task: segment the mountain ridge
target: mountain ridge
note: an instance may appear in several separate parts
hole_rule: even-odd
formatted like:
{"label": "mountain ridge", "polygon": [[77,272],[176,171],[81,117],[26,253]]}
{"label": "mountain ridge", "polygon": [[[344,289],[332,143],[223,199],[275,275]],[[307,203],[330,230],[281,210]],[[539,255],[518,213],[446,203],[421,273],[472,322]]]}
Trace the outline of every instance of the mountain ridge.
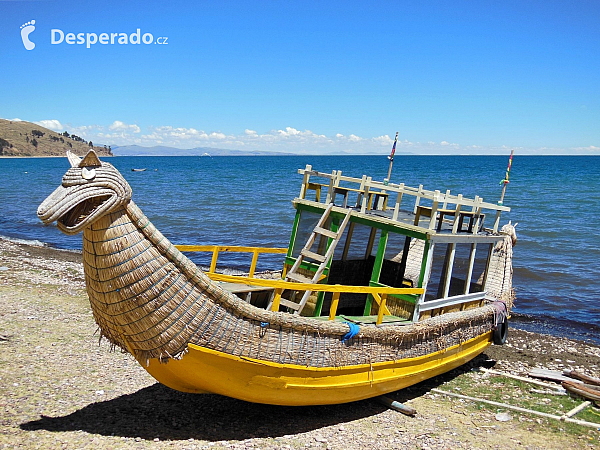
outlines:
{"label": "mountain ridge", "polygon": [[78,155],[82,156],[93,148],[99,156],[112,156],[111,148],[104,146],[94,146],[92,142],[88,142],[76,135],[72,135],[67,132],[59,133],[34,123],[25,121],[15,121],[0,119],[0,156],[17,157],[62,156],[69,150]]}
{"label": "mountain ridge", "polygon": [[293,153],[262,151],[254,151],[223,149],[211,147],[197,147],[189,149],[181,149],[173,147],[163,146],[159,146],[145,147],[137,145],[127,145],[125,146],[115,146],[112,148],[114,156],[208,156],[235,156],[271,156],[294,155]]}

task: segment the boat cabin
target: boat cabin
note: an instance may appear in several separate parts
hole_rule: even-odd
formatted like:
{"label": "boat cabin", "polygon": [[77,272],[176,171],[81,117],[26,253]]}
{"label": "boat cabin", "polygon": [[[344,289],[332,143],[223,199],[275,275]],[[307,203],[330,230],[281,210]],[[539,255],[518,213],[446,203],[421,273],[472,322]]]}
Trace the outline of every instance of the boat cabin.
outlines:
{"label": "boat cabin", "polygon": [[[318,172],[309,165],[297,171],[303,177],[298,197],[292,201],[296,213],[288,249],[249,249],[254,253],[249,275],[245,281],[239,277],[229,277],[215,273],[218,251],[243,251],[242,248],[210,247],[214,251],[209,276],[256,306],[327,320],[349,321],[361,324],[392,325],[406,324],[444,313],[482,306],[486,301],[498,299],[503,293],[489,287],[503,284],[504,272],[500,273],[491,264],[494,246],[508,237],[499,231],[500,214],[511,209],[502,205],[484,202],[481,197],[470,198],[445,192],[374,180],[370,177],[355,178],[342,175],[342,171]],[[254,277],[258,253],[285,253],[282,280],[262,280]],[[181,250],[191,250],[190,246],[179,246]]]}

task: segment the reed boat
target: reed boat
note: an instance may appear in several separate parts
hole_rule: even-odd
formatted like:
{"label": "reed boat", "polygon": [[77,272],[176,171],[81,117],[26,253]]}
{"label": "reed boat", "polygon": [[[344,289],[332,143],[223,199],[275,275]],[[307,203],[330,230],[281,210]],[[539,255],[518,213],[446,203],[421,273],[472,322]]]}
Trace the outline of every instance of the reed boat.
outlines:
{"label": "reed boat", "polygon": [[[514,297],[512,286],[512,248],[517,239],[511,223],[500,226],[500,213],[511,210],[506,206],[440,191],[342,175],[341,171],[319,172],[308,166],[297,171],[302,178],[298,197],[293,200],[295,218],[288,248],[174,245],[160,233],[132,200],[132,188],[110,163],[100,161],[92,150],[82,159],[68,152],[70,165],[59,187],[38,207],[38,217],[46,224],[56,221],[59,230],[67,234],[83,233],[83,259],[87,290],[93,315],[102,335],[114,346],[130,353],[156,380],[176,390],[197,393],[215,393],[252,402],[282,405],[336,404],[360,400],[398,390],[450,370],[469,361],[493,343],[502,344],[506,340],[509,314]],[[219,274],[218,257],[226,252],[248,252],[252,262],[244,277]],[[256,269],[259,256],[281,257],[282,273],[275,279],[260,278]],[[203,272],[185,254],[196,251],[213,253],[209,269]]]}

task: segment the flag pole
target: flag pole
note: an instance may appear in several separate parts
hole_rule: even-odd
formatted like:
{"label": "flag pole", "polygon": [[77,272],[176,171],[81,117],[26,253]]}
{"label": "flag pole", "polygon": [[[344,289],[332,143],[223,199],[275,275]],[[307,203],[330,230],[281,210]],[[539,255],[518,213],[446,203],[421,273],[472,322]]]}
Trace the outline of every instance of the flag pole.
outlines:
{"label": "flag pole", "polygon": [[390,156],[387,157],[390,161],[389,169],[388,171],[387,178],[383,181],[387,184],[389,182],[391,175],[394,157],[398,138],[399,132],[396,132],[396,134],[393,146],[391,152]]}
{"label": "flag pole", "polygon": [[503,201],[508,183],[509,183],[509,176],[513,159],[514,149],[512,149],[511,152],[507,169],[504,179],[499,183],[503,185],[500,201],[499,199],[498,204],[499,205],[503,205]]}

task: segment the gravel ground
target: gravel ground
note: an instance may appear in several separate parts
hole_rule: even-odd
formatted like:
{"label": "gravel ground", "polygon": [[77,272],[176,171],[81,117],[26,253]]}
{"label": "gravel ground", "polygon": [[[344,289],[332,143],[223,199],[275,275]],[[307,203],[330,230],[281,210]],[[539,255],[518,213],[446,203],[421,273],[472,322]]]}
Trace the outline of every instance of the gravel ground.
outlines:
{"label": "gravel ground", "polygon": [[533,419],[517,415],[508,422],[495,421],[495,413],[470,407],[468,403],[431,393],[429,389],[441,386],[447,380],[466,375],[471,368],[483,366],[522,375],[533,367],[556,369],[573,368],[598,377],[600,370],[600,348],[579,342],[511,329],[508,344],[502,347],[492,347],[474,361],[452,372],[396,393],[389,396],[418,409],[417,417],[408,417],[388,409],[373,399],[345,405],[310,407],[283,407],[253,404],[214,395],[198,395],[179,393],[156,383],[130,355],[111,351],[107,342],[100,345],[86,295],[80,254],[0,240],[0,412],[0,448],[165,448],[198,449],[202,448],[345,449],[373,448],[380,449],[408,448],[429,449],[481,448],[591,448],[590,438],[598,438],[598,431],[592,429],[580,435],[548,432],[544,419]]}

